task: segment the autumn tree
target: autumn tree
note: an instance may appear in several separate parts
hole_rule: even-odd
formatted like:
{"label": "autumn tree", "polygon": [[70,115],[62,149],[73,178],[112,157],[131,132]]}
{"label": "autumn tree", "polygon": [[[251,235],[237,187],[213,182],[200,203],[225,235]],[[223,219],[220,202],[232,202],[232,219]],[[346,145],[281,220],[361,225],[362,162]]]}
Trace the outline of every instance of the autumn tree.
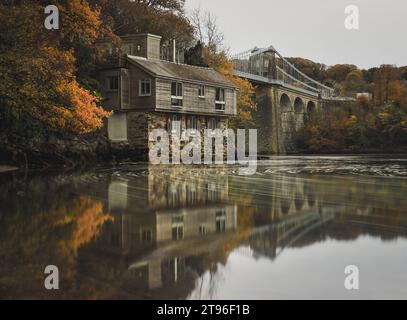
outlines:
{"label": "autumn tree", "polygon": [[16,121],[23,116],[31,118],[51,128],[80,134],[94,131],[102,126],[102,119],[109,114],[98,106],[98,97],[81,86],[77,77],[76,58],[75,54],[80,48],[92,46],[98,37],[100,24],[98,11],[91,8],[86,1],[73,0],[75,1],[54,1],[60,10],[62,23],[70,21],[61,28],[61,32],[54,30],[46,30],[43,25],[44,19],[44,7],[41,0],[34,4],[30,1],[20,1],[7,4],[4,0],[0,5],[0,19],[2,23],[0,27],[0,71],[2,78],[0,85],[0,103],[2,107],[2,121],[11,118]]}
{"label": "autumn tree", "polygon": [[299,57],[290,57],[286,59],[302,72],[308,76],[318,81],[324,81],[326,77],[326,65],[312,61],[308,59],[306,59]]}
{"label": "autumn tree", "polygon": [[329,78],[337,82],[341,82],[345,80],[348,74],[352,71],[357,69],[358,68],[354,65],[342,64],[337,64],[330,67],[326,70],[326,74],[327,78]]}
{"label": "autumn tree", "polygon": [[185,0],[151,0],[147,1],[143,0],[90,0],[91,4],[99,7],[101,11],[101,20],[117,35],[133,34],[138,33],[150,33],[157,34],[163,37],[163,41],[174,39],[181,45],[190,45],[193,38],[193,28],[189,22],[185,15],[184,8]]}
{"label": "autumn tree", "polygon": [[395,102],[403,104],[407,104],[407,91],[406,86],[402,83],[399,70],[395,66],[389,65],[383,65],[377,69],[374,75],[373,82],[374,80],[374,90],[375,102],[379,105],[384,104],[390,102]]}

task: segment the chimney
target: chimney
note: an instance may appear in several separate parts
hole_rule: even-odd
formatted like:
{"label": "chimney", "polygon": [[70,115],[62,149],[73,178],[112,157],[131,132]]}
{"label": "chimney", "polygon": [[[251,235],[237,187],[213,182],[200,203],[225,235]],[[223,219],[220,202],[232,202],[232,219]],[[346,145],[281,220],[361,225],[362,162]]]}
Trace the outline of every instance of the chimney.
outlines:
{"label": "chimney", "polygon": [[129,54],[142,57],[149,59],[160,59],[160,48],[161,36],[150,34],[137,34],[133,35],[126,35],[122,37],[122,46],[125,48],[130,46],[132,48]]}

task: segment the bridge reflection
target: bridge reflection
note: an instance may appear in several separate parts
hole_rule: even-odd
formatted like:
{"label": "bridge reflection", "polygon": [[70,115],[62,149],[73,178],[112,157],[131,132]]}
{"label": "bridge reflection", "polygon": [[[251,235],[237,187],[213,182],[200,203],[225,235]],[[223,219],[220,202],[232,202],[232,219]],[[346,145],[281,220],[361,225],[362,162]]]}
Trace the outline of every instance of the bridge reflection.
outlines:
{"label": "bridge reflection", "polygon": [[[374,209],[365,203],[361,209],[357,197],[352,200],[347,192],[351,180],[336,189],[334,195],[330,185],[319,181],[290,177],[274,177],[270,179],[246,179],[228,174],[227,169],[210,169],[206,171],[202,169],[169,168],[161,169],[150,167],[144,175],[135,179],[123,175],[110,178],[107,189],[109,214],[113,216],[113,221],[106,223],[102,234],[95,242],[88,245],[81,251],[79,268],[82,274],[97,278],[99,282],[113,283],[118,290],[115,295],[149,298],[185,298],[197,284],[197,280],[207,273],[215,275],[220,265],[225,265],[231,252],[242,247],[249,247],[254,258],[264,257],[273,260],[278,258],[285,248],[299,246],[321,240],[321,235],[327,233],[330,237],[343,216],[369,216]],[[351,232],[343,238],[351,238],[372,231],[368,224],[355,227],[350,223],[347,227]],[[403,228],[389,236],[398,236],[407,230]],[[407,218],[395,222],[407,227]],[[390,235],[383,229],[378,234],[385,237]],[[387,218],[387,226],[393,222]]]}
{"label": "bridge reflection", "polygon": [[[1,185],[4,207],[0,225],[3,262],[0,271],[2,286],[8,290],[7,297],[100,298],[157,298],[174,299],[190,297],[202,297],[200,289],[204,279],[209,279],[209,286],[213,292],[232,254],[237,252],[253,259],[279,260],[288,248],[302,248],[329,239],[352,240],[364,235],[378,237],[384,241],[407,236],[406,197],[407,179],[360,178],[335,176],[313,176],[278,175],[266,166],[259,166],[257,176],[243,177],[234,174],[235,168],[159,167],[123,167],[98,173],[56,176],[44,181],[44,177],[25,180],[24,192],[29,202],[21,201],[19,188],[21,180],[13,180]],[[41,269],[51,261],[59,265],[64,289],[57,292],[43,291]]]}

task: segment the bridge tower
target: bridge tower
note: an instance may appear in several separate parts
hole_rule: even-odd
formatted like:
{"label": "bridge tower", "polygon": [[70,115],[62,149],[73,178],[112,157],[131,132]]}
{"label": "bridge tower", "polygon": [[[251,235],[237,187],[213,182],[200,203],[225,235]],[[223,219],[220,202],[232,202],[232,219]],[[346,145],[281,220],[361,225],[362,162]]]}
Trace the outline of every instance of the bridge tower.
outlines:
{"label": "bridge tower", "polygon": [[259,144],[258,149],[259,153],[263,154],[295,152],[295,140],[306,119],[321,110],[322,99],[333,97],[334,90],[312,79],[300,71],[282,56],[273,46],[261,49],[257,48],[232,56],[232,62],[235,67],[235,74],[240,77],[249,80],[255,87],[256,100],[258,107],[255,118],[259,136],[258,140]]}

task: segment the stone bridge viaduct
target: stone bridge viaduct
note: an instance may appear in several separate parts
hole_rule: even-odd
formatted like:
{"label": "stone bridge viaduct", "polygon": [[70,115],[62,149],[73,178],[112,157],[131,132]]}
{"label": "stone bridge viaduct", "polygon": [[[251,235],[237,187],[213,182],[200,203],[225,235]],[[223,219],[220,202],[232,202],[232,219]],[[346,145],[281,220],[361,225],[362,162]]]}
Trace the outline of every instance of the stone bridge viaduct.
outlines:
{"label": "stone bridge viaduct", "polygon": [[258,154],[285,153],[296,152],[295,140],[306,119],[317,113],[322,111],[323,107],[330,101],[343,99],[335,96],[334,89],[328,87],[304,74],[288,61],[271,46],[263,49],[255,48],[251,50],[232,56],[232,61],[235,67],[235,75],[248,80],[254,85],[256,100],[258,106],[255,118],[258,131]]}

